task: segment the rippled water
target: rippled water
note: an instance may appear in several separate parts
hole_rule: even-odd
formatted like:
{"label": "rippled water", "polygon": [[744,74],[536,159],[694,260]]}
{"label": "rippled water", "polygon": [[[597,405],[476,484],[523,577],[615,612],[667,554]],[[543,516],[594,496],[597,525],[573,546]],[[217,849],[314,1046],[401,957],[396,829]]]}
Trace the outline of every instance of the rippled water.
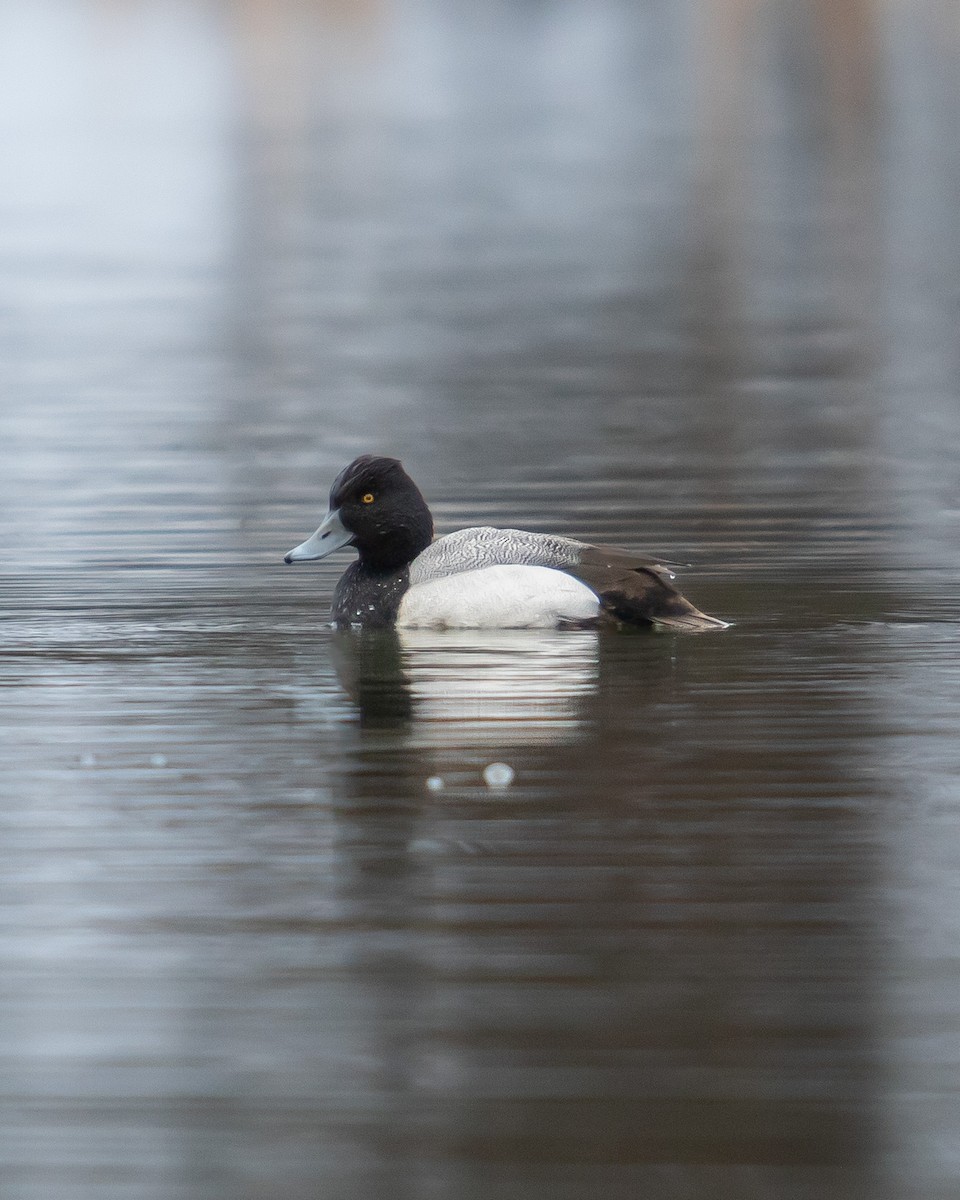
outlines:
{"label": "rippled water", "polygon": [[[0,6],[0,127],[6,167],[0,210],[0,563],[0,1187],[4,1200],[137,1200],[607,1197],[946,1200],[958,1194],[960,742],[957,330],[960,272],[957,22],[943,4],[824,6],[614,3],[338,6],[63,2]],[[330,593],[347,556],[296,571],[280,561],[317,523],[331,476],[356,452],[400,454],[432,503],[441,530],[498,522],[626,545],[680,561],[683,591],[734,626],[723,634],[342,633],[324,624]],[[505,787],[484,780],[493,761],[515,772]]]}

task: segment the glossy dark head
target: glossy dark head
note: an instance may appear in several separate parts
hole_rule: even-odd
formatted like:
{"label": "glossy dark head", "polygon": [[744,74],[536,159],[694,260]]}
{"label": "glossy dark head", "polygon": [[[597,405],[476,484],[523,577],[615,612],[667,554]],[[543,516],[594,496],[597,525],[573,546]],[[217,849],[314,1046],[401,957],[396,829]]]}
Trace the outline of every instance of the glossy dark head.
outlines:
{"label": "glossy dark head", "polygon": [[432,518],[423,496],[397,459],[364,454],[339,473],[331,488],[329,512],[314,536],[287,554],[285,561],[292,562],[323,558],[341,546],[350,545],[357,547],[361,563],[375,570],[393,570],[408,564],[431,542],[433,534]]}

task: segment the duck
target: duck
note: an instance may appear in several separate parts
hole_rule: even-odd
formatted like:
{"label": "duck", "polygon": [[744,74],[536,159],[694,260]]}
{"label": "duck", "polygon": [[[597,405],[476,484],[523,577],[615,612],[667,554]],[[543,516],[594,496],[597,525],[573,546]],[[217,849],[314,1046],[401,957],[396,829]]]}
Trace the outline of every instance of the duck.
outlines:
{"label": "duck", "polygon": [[606,626],[650,626],[689,633],[725,629],[729,623],[700,611],[678,591],[669,564],[619,548],[595,545],[552,534],[485,526],[466,528],[434,539],[434,521],[423,494],[398,459],[365,453],[339,472],[329,492],[329,509],[315,533],[284,555],[287,565],[322,560],[342,547],[355,547],[357,556],[340,577],[334,592],[331,615],[334,625],[369,628],[588,628]]}

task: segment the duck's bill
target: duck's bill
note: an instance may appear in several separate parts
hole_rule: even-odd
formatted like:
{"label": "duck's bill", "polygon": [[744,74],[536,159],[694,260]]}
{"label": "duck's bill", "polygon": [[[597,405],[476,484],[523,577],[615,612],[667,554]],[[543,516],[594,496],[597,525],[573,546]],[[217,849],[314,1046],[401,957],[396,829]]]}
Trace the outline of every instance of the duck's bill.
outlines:
{"label": "duck's bill", "polygon": [[313,535],[304,542],[287,553],[283,559],[287,563],[301,562],[322,559],[338,549],[351,543],[354,536],[341,522],[338,510],[331,510]]}

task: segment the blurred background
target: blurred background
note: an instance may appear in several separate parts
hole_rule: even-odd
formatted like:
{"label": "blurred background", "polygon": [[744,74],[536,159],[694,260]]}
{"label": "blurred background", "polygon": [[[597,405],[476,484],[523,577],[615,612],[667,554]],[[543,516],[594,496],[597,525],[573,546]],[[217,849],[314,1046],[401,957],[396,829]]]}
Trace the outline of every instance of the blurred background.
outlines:
{"label": "blurred background", "polygon": [[[960,1190],[957,913],[960,351],[960,8],[942,0],[0,0],[0,1157],[3,1200],[198,1200],[209,1197],[687,1197],[947,1200]],[[723,638],[553,636],[339,639],[323,623],[342,559],[294,572],[281,556],[316,527],[335,472],[368,450],[401,457],[432,503],[440,530],[496,522],[626,545],[688,563],[681,586],[699,606],[735,622]],[[511,788],[488,789],[481,768],[501,758],[517,772]]]}

